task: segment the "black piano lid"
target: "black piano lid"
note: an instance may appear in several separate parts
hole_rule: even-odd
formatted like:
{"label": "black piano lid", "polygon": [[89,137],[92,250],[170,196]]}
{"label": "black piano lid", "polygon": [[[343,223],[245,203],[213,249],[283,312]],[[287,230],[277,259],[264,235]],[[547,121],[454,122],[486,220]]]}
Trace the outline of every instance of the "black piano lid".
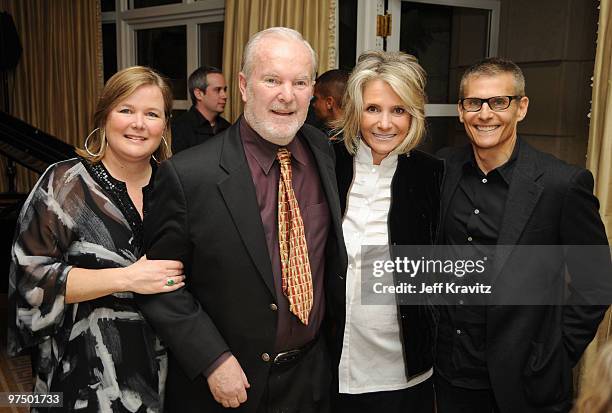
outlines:
{"label": "black piano lid", "polygon": [[74,147],[38,129],[23,121],[4,112],[0,112],[0,152],[4,155],[25,167],[34,171],[40,174],[44,172],[48,166],[54,163],[71,158],[75,156]]}

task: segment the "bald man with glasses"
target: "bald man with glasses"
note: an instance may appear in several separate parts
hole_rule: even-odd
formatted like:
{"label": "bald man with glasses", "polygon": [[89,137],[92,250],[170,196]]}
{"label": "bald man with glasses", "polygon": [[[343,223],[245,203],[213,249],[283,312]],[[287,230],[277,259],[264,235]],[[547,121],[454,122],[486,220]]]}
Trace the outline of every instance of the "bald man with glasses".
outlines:
{"label": "bald man with glasses", "polygon": [[[589,171],[569,164],[533,148],[517,135],[517,126],[527,115],[529,100],[525,93],[525,80],[520,68],[511,61],[489,57],[466,70],[460,82],[459,118],[471,143],[463,147],[442,149],[438,155],[445,159],[447,173],[443,187],[440,243],[446,245],[453,254],[468,250],[488,259],[488,280],[492,282],[493,294],[475,295],[441,306],[436,351],[436,396],[438,413],[522,413],[569,412],[572,404],[572,369],[593,337],[607,307],[604,299],[589,301],[575,298],[589,289],[609,292],[612,279],[606,233],[598,212],[599,204],[593,193],[593,177]],[[563,290],[541,287],[547,282],[569,288],[573,295],[563,297]],[[552,260],[544,250],[561,251]],[[564,273],[566,266],[572,281],[566,284]],[[588,246],[593,248],[581,249],[574,246]]]}

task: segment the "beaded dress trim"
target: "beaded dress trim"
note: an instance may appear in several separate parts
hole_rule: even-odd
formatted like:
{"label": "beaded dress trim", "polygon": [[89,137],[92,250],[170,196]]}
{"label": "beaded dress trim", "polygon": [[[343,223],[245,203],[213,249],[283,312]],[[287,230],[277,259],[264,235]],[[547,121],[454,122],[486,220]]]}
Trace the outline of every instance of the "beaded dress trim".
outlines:
{"label": "beaded dress trim", "polygon": [[[135,246],[138,250],[142,250],[143,238],[143,222],[128,193],[126,184],[112,176],[101,161],[93,164],[85,159],[81,158],[81,162],[93,178],[114,202],[116,206],[120,209],[133,231]],[[152,172],[151,179],[148,185],[143,188],[143,216],[146,215],[148,202],[152,188],[153,177],[156,169],[156,165],[152,163]]]}

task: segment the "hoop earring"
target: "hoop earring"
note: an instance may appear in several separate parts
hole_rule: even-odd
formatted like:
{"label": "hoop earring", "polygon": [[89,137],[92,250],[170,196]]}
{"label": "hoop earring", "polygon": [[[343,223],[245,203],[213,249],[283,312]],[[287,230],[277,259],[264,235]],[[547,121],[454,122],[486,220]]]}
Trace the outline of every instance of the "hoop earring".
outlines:
{"label": "hoop earring", "polygon": [[100,130],[100,128],[95,128],[87,137],[84,144],[84,148],[87,153],[92,157],[96,157],[100,156],[103,152],[104,151],[104,147],[106,144],[105,136],[105,132],[103,128],[101,131],[102,131],[102,136],[98,153],[92,153],[90,149],[88,147],[90,137],[96,132]]}
{"label": "hoop earring", "polygon": [[[170,149],[168,144],[164,136],[162,134],[161,138],[163,143],[167,150],[169,150]],[[153,154],[151,156],[156,163],[160,163],[155,157]]]}
{"label": "hoop earring", "polygon": [[163,135],[161,137],[164,144],[164,145],[169,152],[170,150],[170,148],[167,142],[167,141]]}

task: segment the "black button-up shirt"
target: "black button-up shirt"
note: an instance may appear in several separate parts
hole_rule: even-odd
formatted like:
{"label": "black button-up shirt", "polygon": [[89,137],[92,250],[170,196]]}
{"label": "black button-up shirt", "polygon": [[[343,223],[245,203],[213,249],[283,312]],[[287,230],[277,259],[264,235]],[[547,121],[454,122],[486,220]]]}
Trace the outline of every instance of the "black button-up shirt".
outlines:
{"label": "black button-up shirt", "polygon": [[181,115],[171,122],[172,132],[172,152],[177,153],[188,148],[202,143],[211,137],[227,129],[231,124],[221,116],[217,116],[214,127],[210,123],[199,111],[194,105],[188,111]]}
{"label": "black button-up shirt", "polygon": [[[465,257],[466,250],[478,257],[487,257],[489,263],[487,268],[491,268],[494,257],[494,251],[499,235],[507,197],[518,152],[518,141],[511,156],[507,162],[486,174],[480,170],[473,155],[463,166],[461,179],[448,207],[448,211],[443,227],[445,245],[450,245],[450,252]],[[484,296],[481,295],[460,301],[458,305],[441,307],[437,359],[436,363],[438,372],[454,386],[475,389],[486,389],[490,387],[486,363],[486,316]]]}

